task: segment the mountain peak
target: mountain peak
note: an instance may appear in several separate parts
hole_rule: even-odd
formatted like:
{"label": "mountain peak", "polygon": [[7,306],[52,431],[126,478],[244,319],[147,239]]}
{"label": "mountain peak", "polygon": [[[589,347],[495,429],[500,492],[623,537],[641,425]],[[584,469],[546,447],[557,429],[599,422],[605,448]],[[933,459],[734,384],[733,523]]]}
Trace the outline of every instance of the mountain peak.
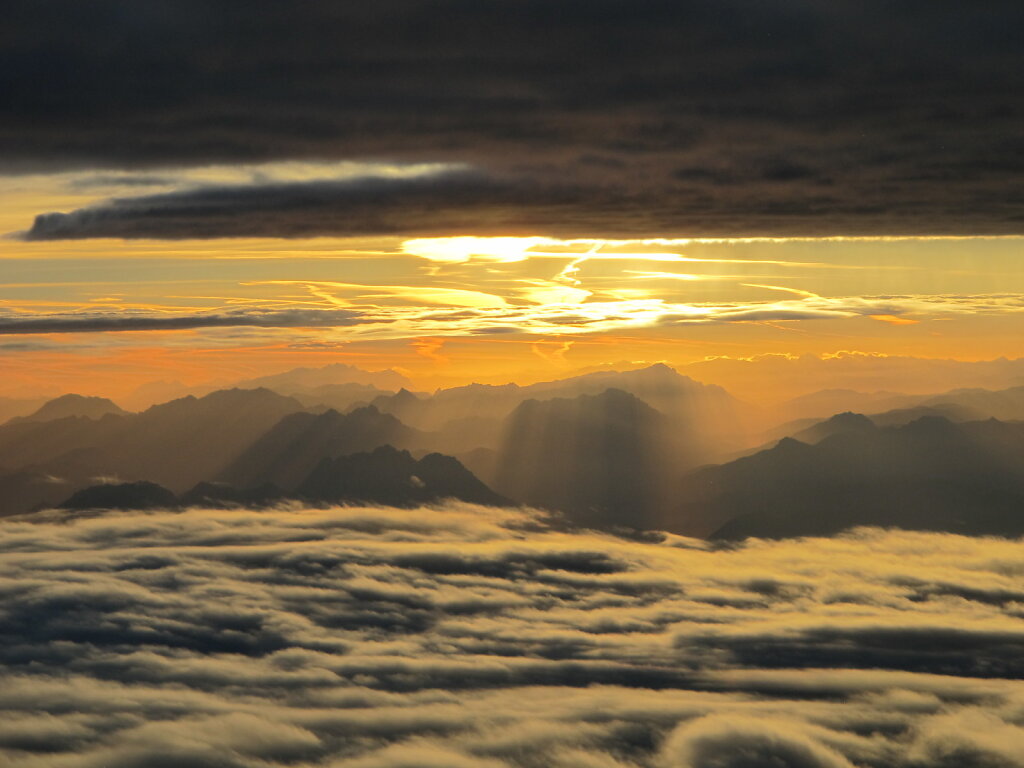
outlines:
{"label": "mountain peak", "polygon": [[771,451],[781,453],[793,453],[806,451],[809,445],[791,437],[783,437]]}
{"label": "mountain peak", "polygon": [[109,414],[122,415],[128,413],[107,398],[91,396],[85,396],[71,393],[59,397],[47,402],[36,411],[28,416],[22,417],[20,421],[50,421],[70,417],[83,417],[93,419],[98,419]]}

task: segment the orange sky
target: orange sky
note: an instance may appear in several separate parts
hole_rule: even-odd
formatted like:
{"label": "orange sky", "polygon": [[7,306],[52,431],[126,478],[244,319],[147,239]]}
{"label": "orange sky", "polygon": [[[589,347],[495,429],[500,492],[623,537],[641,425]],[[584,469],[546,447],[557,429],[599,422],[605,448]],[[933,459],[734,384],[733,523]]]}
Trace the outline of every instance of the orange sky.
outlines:
{"label": "orange sky", "polygon": [[[211,386],[298,366],[345,362],[372,369],[396,368],[424,389],[465,383],[543,380],[598,366],[666,362],[679,367],[711,357],[743,358],[766,354],[827,355],[839,351],[970,360],[1023,356],[1024,238],[885,238],[665,240],[652,235],[648,240],[453,237],[404,240],[398,238],[228,239],[203,241],[101,240],[25,242],[11,236],[0,242],[0,396],[54,395],[67,390],[126,398],[140,385],[159,380]],[[87,206],[119,191],[80,184],[82,173],[9,178],[0,195],[0,229],[9,233],[26,229],[37,212]],[[265,171],[296,179],[343,172],[332,166],[278,164]],[[141,320],[190,323],[175,330],[112,330]],[[191,183],[230,178],[238,169],[214,168],[191,171]],[[43,333],[55,320],[72,332]],[[96,319],[107,324],[98,332],[87,324]]]}

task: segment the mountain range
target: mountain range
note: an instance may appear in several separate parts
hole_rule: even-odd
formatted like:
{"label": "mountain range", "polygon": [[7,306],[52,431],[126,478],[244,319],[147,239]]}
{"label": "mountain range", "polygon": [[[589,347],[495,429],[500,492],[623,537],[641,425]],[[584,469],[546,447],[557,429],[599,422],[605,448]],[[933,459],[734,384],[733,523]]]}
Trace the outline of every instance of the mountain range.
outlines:
{"label": "mountain range", "polygon": [[867,417],[843,414],[830,419],[831,429],[820,431],[821,439],[811,443],[786,437],[772,448],[723,465],[705,468],[684,478],[682,496],[686,501],[680,515],[699,527],[694,532],[720,539],[830,535],[855,526],[877,526],[983,535],[1018,536],[1024,534],[1024,423],[989,420],[958,424],[939,416],[925,416],[902,426],[878,427]]}
{"label": "mountain range", "polygon": [[[607,529],[653,529],[720,539],[831,534],[860,524],[1017,536],[1024,529],[1024,421],[1024,386],[998,391],[970,389],[929,396],[870,393],[858,401],[897,407],[876,413],[841,412],[825,419],[806,418],[762,428],[773,416],[738,401],[720,388],[702,385],[661,364],[622,372],[603,371],[528,386],[475,384],[427,393],[413,392],[395,372],[369,373],[362,381],[350,366],[305,369],[252,381],[291,390],[291,394],[262,386],[185,396],[133,414],[102,398],[66,395],[0,425],[0,514],[15,514],[62,503],[70,507],[213,504],[259,506],[296,498],[311,503],[371,502],[404,506],[450,497],[485,504],[528,504],[561,513],[570,524]],[[823,393],[819,401],[834,404],[856,397],[843,391]],[[791,413],[783,408],[773,415],[780,421]]]}

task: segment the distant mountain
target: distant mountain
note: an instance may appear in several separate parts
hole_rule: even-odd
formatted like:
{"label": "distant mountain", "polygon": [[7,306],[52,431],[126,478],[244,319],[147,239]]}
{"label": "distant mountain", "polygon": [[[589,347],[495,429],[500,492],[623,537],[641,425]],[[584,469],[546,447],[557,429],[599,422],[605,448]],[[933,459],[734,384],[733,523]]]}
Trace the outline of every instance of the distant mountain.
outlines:
{"label": "distant mountain", "polygon": [[637,528],[656,527],[664,510],[664,481],[681,462],[676,454],[674,436],[667,419],[636,396],[620,390],[608,389],[599,394],[523,402],[507,419],[505,436],[495,460],[494,487],[498,492],[523,503],[567,512],[578,523],[597,526],[619,525]]}
{"label": "distant mountain", "polygon": [[[705,385],[681,375],[668,366],[657,364],[644,368],[622,372],[601,371],[571,378],[523,386],[509,384],[497,386],[477,384],[440,390],[429,396],[420,396],[406,390],[372,401],[381,411],[394,414],[405,423],[423,430],[443,431],[449,423],[473,418],[504,419],[527,400],[547,400],[599,394],[609,389],[617,389],[631,394],[658,410],[675,425],[675,430],[687,432],[687,440],[692,449],[703,454],[706,461],[746,443],[744,420],[751,410],[719,387]],[[480,447],[497,447],[481,442]]]}
{"label": "distant mountain", "polygon": [[434,453],[417,460],[408,452],[385,446],[372,451],[323,460],[296,492],[300,497],[314,501],[332,503],[374,503],[401,507],[433,502],[447,498],[488,505],[507,505],[509,501],[495,493],[454,458]]}
{"label": "distant mountain", "polygon": [[180,497],[161,485],[146,481],[98,484],[80,489],[55,506],[66,509],[146,509],[197,506],[228,507],[236,506],[261,507],[292,499],[315,503],[367,503],[406,507],[450,499],[488,505],[509,505],[509,501],[492,491],[454,458],[434,453],[417,460],[408,452],[384,445],[373,451],[323,459],[294,493],[286,493],[269,483],[250,489],[240,489],[224,483],[201,482]]}
{"label": "distant mountain", "polygon": [[142,481],[122,484],[102,484],[80,490],[57,506],[61,508],[77,510],[94,509],[114,509],[137,510],[175,507],[178,503],[176,496],[169,490],[151,482]]}
{"label": "distant mountain", "polygon": [[344,412],[354,407],[361,407],[369,404],[377,397],[390,394],[390,392],[371,385],[352,383],[327,385],[289,393],[308,408],[321,411],[331,409]]}
{"label": "distant mountain", "polygon": [[926,417],[900,427],[870,428],[864,425],[828,436],[812,446],[787,437],[773,448],[724,465],[702,469],[684,479],[678,528],[688,533],[730,539],[757,536],[773,538],[808,535],[829,535],[854,526],[870,525],[973,534],[1024,535],[1024,425],[993,420],[956,424],[940,417]]}
{"label": "distant mountain", "polygon": [[776,406],[775,411],[787,420],[823,418],[840,412],[849,411],[864,413],[872,413],[915,405],[921,400],[923,396],[888,391],[862,392],[849,389],[827,389],[790,399]]}
{"label": "distant mountain", "polygon": [[[780,404],[775,410],[787,419],[821,418],[843,411],[852,411],[870,414],[894,414],[886,423],[897,423],[897,414],[906,412],[911,418],[903,418],[903,424],[922,415],[937,414],[959,421],[992,418],[1003,420],[1024,420],[1024,386],[1016,386],[1007,389],[993,390],[976,388],[958,389],[936,394],[902,394],[884,391],[868,393],[842,389],[825,390],[796,398]],[[922,409],[914,415],[915,409]]]}
{"label": "distant mountain", "polygon": [[922,401],[920,405],[932,407],[952,406],[974,414],[979,418],[995,418],[1001,420],[1024,420],[1024,385],[1001,390],[973,389],[959,389],[926,398]]}
{"label": "distant mountain", "polygon": [[266,389],[233,389],[217,391],[201,398],[191,396],[153,407],[133,419],[121,445],[113,452],[121,476],[159,482],[177,492],[190,488],[201,480],[214,478],[260,436],[287,415],[303,409],[299,402]]}
{"label": "distant mountain", "polygon": [[[24,421],[0,425],[0,466],[6,467],[9,474],[24,472],[42,477],[53,476],[71,490],[94,484],[96,476],[117,477],[125,481],[143,480],[156,482],[178,493],[218,474],[252,443],[286,415],[303,409],[297,400],[264,390],[224,390],[199,398],[191,396],[155,406],[139,414],[108,414],[99,419],[71,416],[44,422]],[[44,484],[24,486],[16,501],[0,495],[0,515],[26,511],[25,504],[52,503],[53,492]]]}
{"label": "distant mountain", "polygon": [[835,415],[828,419],[817,423],[792,435],[794,439],[807,444],[815,444],[834,435],[861,432],[873,432],[877,426],[873,420],[862,414],[850,412],[844,412]]}
{"label": "distant mountain", "polygon": [[957,404],[936,402],[932,405],[919,405],[911,407],[894,409],[880,413],[870,414],[868,418],[877,426],[903,426],[926,417],[940,417],[956,423],[981,420],[990,417],[987,413],[980,412]]}
{"label": "distant mountain", "polygon": [[748,455],[765,449],[784,437],[792,437],[803,442],[814,443],[836,430],[842,431],[842,426],[835,420],[841,417],[855,416],[862,421],[869,421],[876,426],[885,427],[903,426],[924,417],[934,416],[944,418],[954,422],[964,422],[982,420],[990,417],[988,413],[954,403],[942,402],[940,398],[935,398],[932,405],[917,405],[866,415],[847,412],[833,416],[827,419],[800,419],[777,426],[763,434],[757,446],[740,452],[740,455]]}
{"label": "distant mountain", "polygon": [[12,421],[0,426],[0,464],[11,471],[37,466],[40,472],[53,473],[50,464],[72,454],[92,453],[97,460],[95,465],[84,469],[91,474],[115,474],[114,466],[103,458],[107,447],[118,445],[133,416],[109,415],[98,420],[74,416],[44,422],[30,421]]}
{"label": "distant mountain", "polygon": [[381,390],[395,391],[404,387],[411,387],[409,380],[394,370],[368,371],[341,362],[318,368],[301,367],[281,373],[250,379],[237,383],[235,387],[248,388],[267,388],[283,394],[291,395],[310,392],[319,388],[350,384],[356,384],[374,387]]}
{"label": "distant mountain", "polygon": [[219,389],[217,386],[208,386],[188,387],[177,381],[156,380],[146,382],[136,387],[133,391],[119,399],[130,411],[141,411],[154,405],[185,397],[191,394],[198,397]]}
{"label": "distant mountain", "polygon": [[46,422],[71,417],[76,417],[92,419],[99,419],[107,415],[124,415],[128,413],[108,399],[100,397],[86,396],[75,394],[67,394],[47,402],[31,414],[11,420],[17,421]]}
{"label": "distant mountain", "polygon": [[[435,404],[430,396],[417,394],[404,387],[392,394],[382,394],[373,399],[369,404],[382,412],[394,415],[405,423],[422,428],[436,428],[445,422],[447,418],[429,420],[429,414]],[[424,426],[425,416],[429,427]]]}
{"label": "distant mountain", "polygon": [[[731,458],[750,455],[768,449],[784,438],[791,438],[807,444],[814,444],[831,435],[854,430],[870,429],[881,425],[872,417],[847,411],[833,416],[827,419],[802,419],[787,423],[768,431],[762,438],[763,442],[756,447],[748,449]],[[938,413],[922,413],[918,415],[942,415]]]}
{"label": "distant mountain", "polygon": [[385,445],[409,447],[422,441],[421,433],[406,426],[392,415],[382,413],[371,405],[343,414],[330,410],[320,414],[292,413],[284,417],[243,451],[216,478],[240,488],[249,488],[269,482],[284,490],[294,490],[322,460],[373,449]]}

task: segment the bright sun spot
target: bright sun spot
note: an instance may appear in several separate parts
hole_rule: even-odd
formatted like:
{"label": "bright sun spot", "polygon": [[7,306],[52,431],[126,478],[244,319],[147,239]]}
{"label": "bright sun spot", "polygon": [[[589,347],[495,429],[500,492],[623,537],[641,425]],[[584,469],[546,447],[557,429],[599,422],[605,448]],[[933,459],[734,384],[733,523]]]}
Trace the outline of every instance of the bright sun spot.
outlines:
{"label": "bright sun spot", "polygon": [[557,244],[561,241],[543,237],[486,237],[458,236],[442,238],[423,238],[407,240],[402,245],[403,252],[436,262],[451,263],[463,263],[475,259],[502,262],[514,262],[523,261],[529,258],[531,249],[541,245]]}

